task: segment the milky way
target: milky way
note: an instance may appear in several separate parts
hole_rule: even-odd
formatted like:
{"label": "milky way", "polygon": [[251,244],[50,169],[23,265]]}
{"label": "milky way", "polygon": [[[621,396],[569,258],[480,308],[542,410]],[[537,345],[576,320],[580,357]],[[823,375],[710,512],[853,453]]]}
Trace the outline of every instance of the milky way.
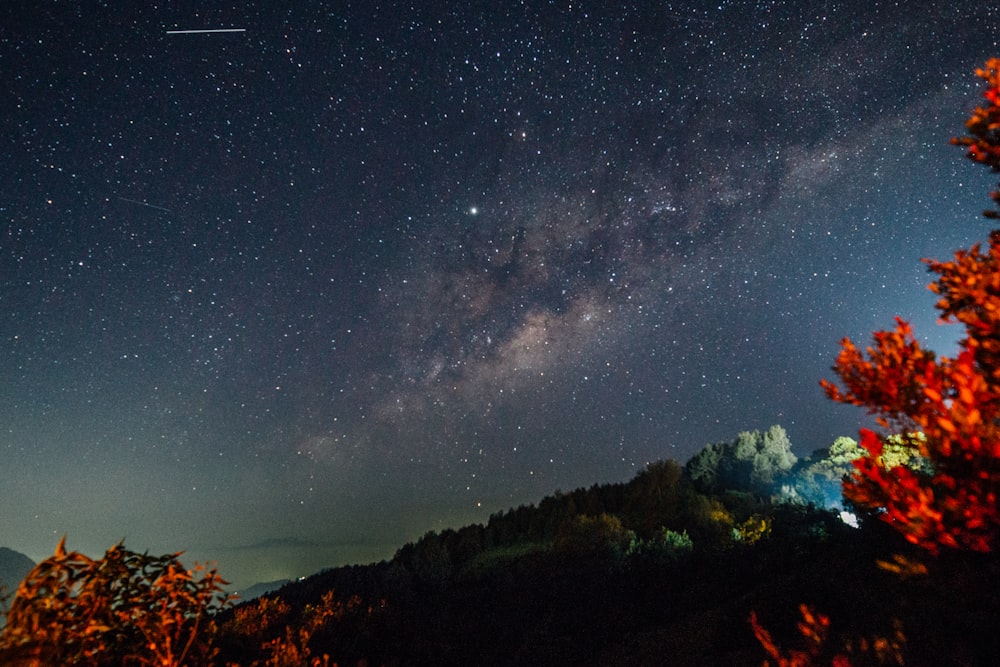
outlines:
{"label": "milky way", "polygon": [[946,349],[956,334],[936,326],[922,256],[942,257],[986,233],[977,217],[991,183],[949,145],[979,93],[972,69],[996,52],[997,14],[980,3],[909,2],[893,8],[859,2],[539,3],[462,3],[451,10],[359,3],[250,4],[207,10],[182,2],[163,9],[62,6],[0,9],[0,70],[8,95],[2,121],[2,425],[4,507],[0,543],[41,558],[65,532],[72,547],[98,552],[124,536],[129,547],[215,559],[236,582],[305,574],[326,565],[382,557],[427,530],[487,519],[490,513],[580,485],[627,479],[651,460],[685,459],[704,445],[780,422],[801,455],[855,431],[863,415],[826,401],[818,388],[844,335],[863,340],[902,313],[933,346]]}

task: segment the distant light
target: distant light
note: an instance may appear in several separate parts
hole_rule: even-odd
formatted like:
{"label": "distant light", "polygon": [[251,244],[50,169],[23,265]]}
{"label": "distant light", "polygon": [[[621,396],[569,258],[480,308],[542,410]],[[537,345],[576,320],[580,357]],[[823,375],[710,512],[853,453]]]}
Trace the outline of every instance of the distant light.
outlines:
{"label": "distant light", "polygon": [[478,215],[479,211],[478,207],[473,206],[469,208],[469,214],[474,216]]}
{"label": "distant light", "polygon": [[847,511],[841,511],[839,517],[842,522],[855,528],[859,528],[859,525],[857,517],[855,514]]}

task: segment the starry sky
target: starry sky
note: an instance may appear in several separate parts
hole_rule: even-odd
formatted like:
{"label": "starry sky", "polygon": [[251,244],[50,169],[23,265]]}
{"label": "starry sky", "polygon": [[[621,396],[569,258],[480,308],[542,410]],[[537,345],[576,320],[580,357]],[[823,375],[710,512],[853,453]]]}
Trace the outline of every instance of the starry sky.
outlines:
{"label": "starry sky", "polygon": [[974,67],[996,54],[1000,13],[985,2],[593,2],[582,0],[427,2],[249,2],[236,3],[6,2],[0,12],[0,484],[0,543],[40,560],[66,532],[69,546],[96,554],[122,539],[132,549],[214,561],[235,584],[308,574],[325,566],[382,559],[426,531],[485,521],[491,513],[586,484],[628,480],[650,460],[685,459],[706,444],[780,423],[801,456],[857,431],[861,412],[827,402],[819,389],[844,335],[863,341],[899,313],[913,321],[920,339],[946,353],[959,334],[936,324],[923,257],[940,257],[985,236],[990,176],[947,144],[980,98]]}

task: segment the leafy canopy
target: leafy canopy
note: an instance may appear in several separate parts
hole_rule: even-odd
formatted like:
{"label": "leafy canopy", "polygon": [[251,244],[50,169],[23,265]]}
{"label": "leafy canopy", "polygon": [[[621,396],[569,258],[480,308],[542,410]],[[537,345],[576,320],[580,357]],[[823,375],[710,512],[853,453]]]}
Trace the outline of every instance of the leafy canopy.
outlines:
{"label": "leafy canopy", "polygon": [[152,556],[129,551],[120,544],[109,549],[101,559],[92,559],[78,552],[66,552],[64,537],[59,543],[54,555],[38,564],[19,585],[0,634],[0,665],[143,665],[166,667],[207,663],[214,655],[211,613],[227,603],[222,587],[226,583],[215,571],[189,570],[178,561],[179,554]]}
{"label": "leafy canopy", "polygon": [[[926,261],[938,278],[929,288],[940,297],[936,304],[943,322],[958,322],[966,328],[956,357],[939,357],[921,346],[908,323],[898,318],[895,329],[875,332],[872,345],[863,351],[846,338],[833,368],[842,383],[821,382],[832,400],[865,407],[885,431],[881,436],[868,428],[861,431],[861,445],[870,455],[855,460],[855,474],[844,483],[844,497],[863,507],[878,508],[880,518],[902,533],[906,539],[936,553],[942,547],[983,552],[995,551],[1000,544],[1000,288],[1000,230],[994,230],[985,251],[979,244],[957,251],[952,262]],[[977,108],[966,125],[970,135],[952,141],[967,148],[969,158],[1000,173],[1000,59],[991,59],[976,73],[987,82],[987,106]],[[905,465],[888,455],[887,445],[908,450],[923,463],[919,466]],[[986,211],[986,217],[1000,218],[999,211]],[[1000,189],[990,195],[1000,205]]]}

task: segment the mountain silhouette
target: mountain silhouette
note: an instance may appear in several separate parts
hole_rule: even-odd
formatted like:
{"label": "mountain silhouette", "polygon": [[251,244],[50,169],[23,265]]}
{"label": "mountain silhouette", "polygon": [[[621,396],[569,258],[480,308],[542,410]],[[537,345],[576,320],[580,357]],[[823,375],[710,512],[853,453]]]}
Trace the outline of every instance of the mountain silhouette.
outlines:
{"label": "mountain silhouette", "polygon": [[0,547],[0,594],[7,593],[12,594],[16,588],[35,564],[30,558],[18,552],[8,548]]}

